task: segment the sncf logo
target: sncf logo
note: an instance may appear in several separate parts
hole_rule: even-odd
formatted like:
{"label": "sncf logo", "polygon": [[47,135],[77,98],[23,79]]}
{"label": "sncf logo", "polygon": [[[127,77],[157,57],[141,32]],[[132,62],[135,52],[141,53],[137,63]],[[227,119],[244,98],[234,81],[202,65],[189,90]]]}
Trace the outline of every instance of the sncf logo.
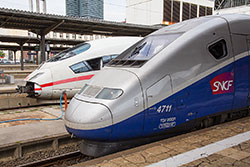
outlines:
{"label": "sncf logo", "polygon": [[217,76],[210,81],[210,83],[213,95],[219,94],[230,93],[234,91],[234,87],[233,83],[234,73],[232,72],[227,72]]}

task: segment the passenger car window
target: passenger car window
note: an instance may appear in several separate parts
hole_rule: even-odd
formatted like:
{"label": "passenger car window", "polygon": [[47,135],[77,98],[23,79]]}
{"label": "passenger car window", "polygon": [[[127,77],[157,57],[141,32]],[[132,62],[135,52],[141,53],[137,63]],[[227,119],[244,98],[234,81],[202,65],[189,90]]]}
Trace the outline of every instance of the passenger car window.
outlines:
{"label": "passenger car window", "polygon": [[208,49],[209,51],[212,55],[214,57],[218,60],[223,58],[227,56],[227,50],[226,41],[223,39],[209,46]]}

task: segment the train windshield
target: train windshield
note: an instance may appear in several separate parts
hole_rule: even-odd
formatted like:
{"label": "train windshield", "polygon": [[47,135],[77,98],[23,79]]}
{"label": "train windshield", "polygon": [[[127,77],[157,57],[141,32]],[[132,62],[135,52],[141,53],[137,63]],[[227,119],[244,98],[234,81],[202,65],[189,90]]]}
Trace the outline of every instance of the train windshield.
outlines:
{"label": "train windshield", "polygon": [[91,46],[89,43],[82,43],[84,44],[80,44],[74,47],[61,52],[56,55],[47,61],[50,62],[54,62],[66,59],[70,57],[72,57],[83,52],[87,51]]}
{"label": "train windshield", "polygon": [[140,41],[139,42],[128,49],[112,61],[109,65],[112,66],[116,65],[125,66],[137,66],[143,65],[139,62],[144,63],[149,60],[155,55],[170,44],[175,40],[183,34],[181,33],[176,33],[176,34],[156,35],[147,37]]}
{"label": "train windshield", "polygon": [[105,88],[104,86],[104,88],[97,86],[96,86],[85,84],[82,89],[77,93],[79,94],[87,97],[91,97],[101,99],[111,100],[115,99],[119,97],[123,94],[123,90],[121,89]]}

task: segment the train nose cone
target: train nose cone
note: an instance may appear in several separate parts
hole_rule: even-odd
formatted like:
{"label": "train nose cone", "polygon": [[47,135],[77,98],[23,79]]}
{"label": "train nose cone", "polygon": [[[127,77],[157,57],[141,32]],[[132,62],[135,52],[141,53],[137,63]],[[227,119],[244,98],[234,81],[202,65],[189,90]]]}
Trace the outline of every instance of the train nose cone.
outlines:
{"label": "train nose cone", "polygon": [[70,134],[71,133],[72,133],[77,137],[85,139],[94,140],[105,140],[110,138],[111,134],[111,130],[110,126],[112,125],[112,118],[110,110],[105,106],[101,104],[81,101],[74,98],[73,98],[70,103],[68,108],[65,114],[65,122],[66,128]]}
{"label": "train nose cone", "polygon": [[33,83],[34,85],[34,94],[36,97],[50,99],[50,98],[52,95],[52,89],[53,83],[51,70],[49,69],[44,69],[42,70],[37,70],[33,72],[26,78],[26,82],[29,83]]}
{"label": "train nose cone", "polygon": [[35,96],[40,96],[42,91],[42,89],[40,85],[36,84],[34,84],[34,88]]}

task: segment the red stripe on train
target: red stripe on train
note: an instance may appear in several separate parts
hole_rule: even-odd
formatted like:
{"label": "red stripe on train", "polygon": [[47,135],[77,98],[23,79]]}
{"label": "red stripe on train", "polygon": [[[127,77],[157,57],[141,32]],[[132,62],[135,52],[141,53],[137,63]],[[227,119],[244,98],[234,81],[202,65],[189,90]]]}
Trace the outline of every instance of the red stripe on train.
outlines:
{"label": "red stripe on train", "polygon": [[67,83],[77,81],[87,80],[91,79],[94,75],[86,75],[88,76],[83,76],[72,78],[62,80],[48,83],[41,85],[40,85],[42,88],[51,86],[56,85]]}

